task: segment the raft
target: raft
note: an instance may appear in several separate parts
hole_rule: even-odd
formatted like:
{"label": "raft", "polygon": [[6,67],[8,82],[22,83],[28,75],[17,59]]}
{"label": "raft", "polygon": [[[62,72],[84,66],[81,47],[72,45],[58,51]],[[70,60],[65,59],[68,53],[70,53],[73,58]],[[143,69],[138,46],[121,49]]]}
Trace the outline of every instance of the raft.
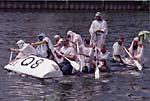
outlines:
{"label": "raft", "polygon": [[50,78],[59,77],[63,76],[63,74],[56,62],[55,62],[52,60],[51,60],[44,58],[38,57],[34,55],[29,55],[29,56],[13,61],[8,64],[3,68],[10,71],[12,71],[23,74],[31,76],[38,78],[44,79],[45,78]]}

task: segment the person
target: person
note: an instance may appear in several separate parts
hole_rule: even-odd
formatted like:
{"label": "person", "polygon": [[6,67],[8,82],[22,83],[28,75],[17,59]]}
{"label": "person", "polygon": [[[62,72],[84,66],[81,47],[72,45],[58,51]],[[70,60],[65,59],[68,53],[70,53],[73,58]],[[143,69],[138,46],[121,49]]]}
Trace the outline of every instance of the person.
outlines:
{"label": "person", "polygon": [[62,39],[59,35],[55,35],[54,38],[54,40],[55,44],[53,45],[56,50],[60,50],[60,49],[62,46],[63,37]]}
{"label": "person", "polygon": [[110,56],[110,52],[106,49],[105,45],[102,45],[100,51],[99,48],[97,48],[95,49],[96,55],[94,59],[94,65],[96,68],[96,60],[98,64],[97,65],[101,72],[109,72],[110,70],[108,65],[109,63]]}
{"label": "person", "polygon": [[143,40],[148,40],[149,43],[150,41],[150,31],[140,31],[138,35],[139,39],[139,41],[142,45]]}
{"label": "person", "polygon": [[19,49],[11,48],[9,49],[12,51],[19,52],[15,59],[15,60],[18,59],[19,59],[32,54],[33,55],[37,55],[35,48],[31,45],[27,43],[26,44],[23,40],[19,40],[19,42],[18,40],[16,44],[18,45]]}
{"label": "person", "polygon": [[119,37],[117,42],[114,43],[112,49],[113,47],[113,59],[118,62],[123,63],[124,63],[122,59],[125,57],[125,52],[123,48],[124,48],[123,44],[124,38],[123,37]]}
{"label": "person", "polygon": [[59,66],[65,76],[66,75],[72,74],[73,67],[72,66],[69,61],[64,58],[65,57],[71,60],[75,61],[76,57],[76,56],[74,48],[69,45],[69,39],[65,38],[63,40],[63,45],[60,50],[59,52],[60,52],[59,54],[56,50],[55,53],[56,54],[58,58],[63,58],[63,62],[58,64],[60,65]]}
{"label": "person", "polygon": [[97,12],[95,15],[95,19],[92,23],[90,27],[89,32],[91,36],[91,40],[90,44],[93,46],[95,46],[96,45],[100,50],[101,46],[101,45],[105,44],[106,34],[107,36],[108,30],[106,21],[102,18],[102,16],[100,12]]}
{"label": "person", "polygon": [[84,39],[84,43],[82,47],[82,52],[78,53],[78,55],[81,55],[81,61],[82,59],[81,63],[82,62],[81,64],[83,64],[82,67],[82,69],[83,67],[82,72],[89,73],[87,72],[92,72],[93,70],[92,66],[92,62],[91,62],[93,59],[94,54],[93,47],[90,46],[90,39],[86,39],[88,38]]}
{"label": "person", "polygon": [[[54,43],[53,47],[54,45],[54,50],[60,51],[60,49],[63,45],[63,37],[62,39],[59,35],[55,35],[54,38],[55,45]],[[54,54],[55,60],[58,64],[59,63],[63,62],[63,59],[62,58],[58,58],[56,54],[54,52],[53,56]]]}
{"label": "person", "polygon": [[81,46],[83,45],[83,41],[80,35],[75,33],[76,32],[70,31],[68,31],[67,34],[68,38],[70,38],[70,42],[73,43],[71,45],[75,47],[76,50],[77,47],[77,43],[81,51]]}
{"label": "person", "polygon": [[134,59],[140,61],[138,62],[143,63],[143,56],[144,52],[143,54],[144,48],[142,44],[143,43],[139,43],[139,38],[137,37],[135,37],[132,42],[128,50],[129,50],[129,51],[132,56],[131,60],[130,58],[131,61],[129,62],[133,63],[132,59],[133,61]]}
{"label": "person", "polygon": [[44,33],[40,33],[42,34],[39,34],[37,40],[38,38],[38,42],[32,43],[33,46],[37,46],[36,49],[38,56],[46,58],[54,59],[52,51],[53,47],[51,40],[47,37],[46,37]]}

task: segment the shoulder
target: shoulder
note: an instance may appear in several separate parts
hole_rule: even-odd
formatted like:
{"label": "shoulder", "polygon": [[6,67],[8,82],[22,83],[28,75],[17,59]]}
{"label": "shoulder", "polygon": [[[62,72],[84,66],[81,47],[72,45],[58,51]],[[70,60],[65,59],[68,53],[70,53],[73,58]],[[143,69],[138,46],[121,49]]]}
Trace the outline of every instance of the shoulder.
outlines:
{"label": "shoulder", "polygon": [[104,20],[103,19],[103,23],[107,24],[108,23]]}
{"label": "shoulder", "polygon": [[91,22],[93,23],[91,24],[96,23],[97,23],[97,20],[95,20]]}
{"label": "shoulder", "polygon": [[116,42],[113,44],[113,48],[114,47],[118,45],[118,42]]}

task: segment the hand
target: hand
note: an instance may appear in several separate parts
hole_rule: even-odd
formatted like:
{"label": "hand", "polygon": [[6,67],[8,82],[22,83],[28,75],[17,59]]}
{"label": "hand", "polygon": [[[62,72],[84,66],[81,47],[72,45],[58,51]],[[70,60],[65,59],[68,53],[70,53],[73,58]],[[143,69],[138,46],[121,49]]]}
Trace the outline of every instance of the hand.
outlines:
{"label": "hand", "polygon": [[33,43],[30,44],[33,46],[35,46],[35,44]]}
{"label": "hand", "polygon": [[10,48],[11,51],[15,51],[15,49],[14,48]]}
{"label": "hand", "polygon": [[137,58],[133,57],[132,56],[131,60],[137,60]]}

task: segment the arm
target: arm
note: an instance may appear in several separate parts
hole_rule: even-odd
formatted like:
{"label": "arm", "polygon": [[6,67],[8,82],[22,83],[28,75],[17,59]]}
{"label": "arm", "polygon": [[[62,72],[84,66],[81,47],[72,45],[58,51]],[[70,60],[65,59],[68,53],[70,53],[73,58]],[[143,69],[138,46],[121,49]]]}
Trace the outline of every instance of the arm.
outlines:
{"label": "arm", "polygon": [[11,51],[20,52],[20,49],[10,48]]}
{"label": "arm", "polygon": [[32,43],[33,47],[35,44],[35,46],[43,44],[47,42],[48,41],[44,40],[43,41]]}

